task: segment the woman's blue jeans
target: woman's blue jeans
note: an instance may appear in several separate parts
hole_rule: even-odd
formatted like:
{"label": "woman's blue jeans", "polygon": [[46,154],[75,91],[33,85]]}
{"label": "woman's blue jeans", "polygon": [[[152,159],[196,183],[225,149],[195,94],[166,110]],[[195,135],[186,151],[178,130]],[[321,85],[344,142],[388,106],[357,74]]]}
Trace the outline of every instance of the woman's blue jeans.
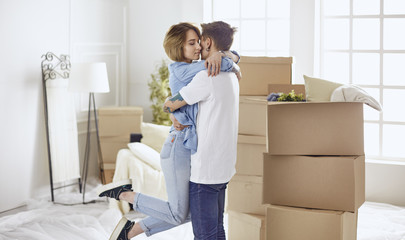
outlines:
{"label": "woman's blue jeans", "polygon": [[184,135],[185,135],[184,131],[177,131],[175,130],[170,133],[163,146],[161,153],[161,165],[164,175],[167,189],[168,201],[166,201],[139,193],[136,194],[134,200],[134,210],[148,215],[148,217],[139,222],[146,235],[149,236],[159,232],[164,231],[186,222],[190,221],[189,206],[189,191],[190,169],[191,152],[183,146]]}

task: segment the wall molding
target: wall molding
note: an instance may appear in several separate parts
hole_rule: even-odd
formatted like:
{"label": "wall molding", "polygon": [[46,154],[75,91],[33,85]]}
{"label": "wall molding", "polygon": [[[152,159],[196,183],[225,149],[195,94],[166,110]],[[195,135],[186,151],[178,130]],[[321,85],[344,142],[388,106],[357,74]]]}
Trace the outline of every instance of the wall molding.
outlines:
{"label": "wall molding", "polygon": [[[128,0],[119,1],[115,4],[107,0],[97,0],[92,4],[103,6],[106,10],[112,4],[118,7],[113,13],[115,17],[114,25],[104,30],[104,27],[97,30],[100,31],[108,31],[114,28],[121,30],[121,34],[113,38],[107,37],[100,37],[89,32],[89,35],[77,35],[79,32],[73,30],[82,28],[76,21],[75,25],[71,25],[77,13],[82,14],[81,7],[89,7],[88,3],[83,2],[76,0],[70,0],[69,19],[70,25],[69,35],[70,33],[70,40],[69,47],[72,63],[77,62],[91,62],[102,61],[107,63],[107,68],[115,73],[109,73],[109,78],[111,92],[107,94],[95,94],[96,102],[96,107],[103,106],[116,106],[127,105],[127,86],[128,82],[127,63],[128,59],[127,46],[129,28],[128,27]],[[76,107],[78,124],[82,120],[87,122],[88,100],[88,94],[78,94],[76,101]],[[89,39],[93,39],[96,41],[85,41]],[[109,39],[115,39],[109,42]],[[105,21],[109,21],[107,18]]]}

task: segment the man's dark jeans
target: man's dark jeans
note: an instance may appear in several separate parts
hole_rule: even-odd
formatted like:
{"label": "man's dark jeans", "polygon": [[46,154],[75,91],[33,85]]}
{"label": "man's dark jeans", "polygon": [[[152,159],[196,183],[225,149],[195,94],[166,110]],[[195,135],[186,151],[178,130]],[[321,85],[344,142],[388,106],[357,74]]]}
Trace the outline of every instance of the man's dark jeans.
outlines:
{"label": "man's dark jeans", "polygon": [[223,222],[223,217],[225,201],[225,191],[228,183],[218,184],[199,184],[190,182],[189,187],[189,195],[191,218],[194,236],[195,240],[226,240]]}

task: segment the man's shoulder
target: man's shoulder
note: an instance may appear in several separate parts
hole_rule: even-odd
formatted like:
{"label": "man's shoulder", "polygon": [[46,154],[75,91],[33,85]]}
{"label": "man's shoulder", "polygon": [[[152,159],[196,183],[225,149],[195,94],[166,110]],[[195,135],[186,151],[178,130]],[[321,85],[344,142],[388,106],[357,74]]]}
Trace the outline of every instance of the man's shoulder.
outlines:
{"label": "man's shoulder", "polygon": [[206,70],[202,70],[197,73],[194,78],[193,81],[196,79],[205,79],[209,78],[208,74],[208,70],[204,69]]}
{"label": "man's shoulder", "polygon": [[[235,73],[231,72],[222,72],[222,71],[215,77],[231,77],[231,79],[234,75],[236,77]],[[208,70],[206,69],[204,70],[202,70],[196,74],[196,78],[197,76],[200,77],[210,78],[212,77],[208,76]]]}
{"label": "man's shoulder", "polygon": [[229,79],[237,79],[236,74],[232,72],[220,72],[219,75],[217,75],[218,78]]}

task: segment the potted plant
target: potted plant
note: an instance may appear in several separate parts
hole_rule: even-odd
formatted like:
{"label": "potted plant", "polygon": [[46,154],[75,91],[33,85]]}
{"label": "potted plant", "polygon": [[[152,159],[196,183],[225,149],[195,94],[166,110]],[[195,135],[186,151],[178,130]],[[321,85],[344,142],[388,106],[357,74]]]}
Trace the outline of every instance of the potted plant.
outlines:
{"label": "potted plant", "polygon": [[171,92],[169,86],[169,74],[167,61],[162,60],[161,64],[157,65],[155,73],[151,74],[151,80],[148,84],[150,91],[150,101],[152,102],[151,109],[152,107],[153,120],[152,122],[156,124],[170,126],[172,123],[169,117],[169,114],[163,111],[163,105],[167,97],[171,96]]}

